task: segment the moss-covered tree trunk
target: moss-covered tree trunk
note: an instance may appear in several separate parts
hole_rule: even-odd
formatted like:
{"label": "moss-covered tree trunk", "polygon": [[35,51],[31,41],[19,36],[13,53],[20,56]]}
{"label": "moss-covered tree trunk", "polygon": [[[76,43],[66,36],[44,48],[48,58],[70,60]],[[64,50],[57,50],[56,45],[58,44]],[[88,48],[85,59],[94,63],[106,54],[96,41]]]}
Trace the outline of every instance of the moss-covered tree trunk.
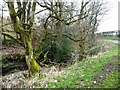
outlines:
{"label": "moss-covered tree trunk", "polygon": [[25,59],[26,57],[26,61],[28,68],[29,74],[30,76],[35,74],[37,72],[41,70],[41,68],[34,58],[33,55],[33,50],[31,40],[32,39],[27,37],[26,40],[26,46],[27,44]]}
{"label": "moss-covered tree trunk", "polygon": [[[8,0],[8,4],[7,2],[8,6],[9,12],[14,28],[14,32],[15,30],[16,34],[19,33],[20,39],[16,38],[15,37],[5,33],[3,34],[6,35],[10,38],[14,39],[16,41],[23,47],[24,47],[25,51],[26,51],[25,55],[26,61],[28,68],[29,74],[30,76],[35,74],[37,72],[41,70],[41,68],[34,58],[33,55],[32,37],[31,32],[32,34],[32,30],[34,19],[35,10],[36,6],[36,2],[30,2],[28,1],[21,3],[21,0],[17,0],[18,10],[17,12],[15,11],[14,2],[10,0]],[[27,7],[28,5],[28,9]],[[26,11],[27,9],[27,13]],[[31,10],[31,14],[30,12]]]}

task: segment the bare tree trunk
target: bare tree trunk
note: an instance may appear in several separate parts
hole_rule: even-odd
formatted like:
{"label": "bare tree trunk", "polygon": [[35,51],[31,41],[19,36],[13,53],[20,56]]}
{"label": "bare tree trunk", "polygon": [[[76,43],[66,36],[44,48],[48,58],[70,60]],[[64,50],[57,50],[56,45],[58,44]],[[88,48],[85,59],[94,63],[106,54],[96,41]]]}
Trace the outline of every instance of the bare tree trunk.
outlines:
{"label": "bare tree trunk", "polygon": [[79,60],[82,60],[84,58],[85,52],[85,41],[83,40],[84,41],[80,41],[79,44]]}
{"label": "bare tree trunk", "polygon": [[[1,20],[2,32],[4,32],[3,25],[3,6],[2,9],[2,15]],[[6,38],[4,34],[3,37],[3,42],[6,43]]]}

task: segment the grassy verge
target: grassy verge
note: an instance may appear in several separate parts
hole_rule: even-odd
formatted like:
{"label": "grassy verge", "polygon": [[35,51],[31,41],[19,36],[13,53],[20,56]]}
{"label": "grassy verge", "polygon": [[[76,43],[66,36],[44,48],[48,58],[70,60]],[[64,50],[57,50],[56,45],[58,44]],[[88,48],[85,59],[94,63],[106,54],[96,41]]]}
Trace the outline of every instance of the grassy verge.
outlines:
{"label": "grassy verge", "polygon": [[[118,47],[116,46],[114,46],[111,50],[106,52],[105,54],[100,57],[96,58],[89,58],[82,61],[74,65],[71,65],[66,71],[65,75],[62,76],[57,78],[57,82],[52,82],[48,83],[48,87],[51,88],[49,87],[65,88],[93,88],[95,87],[94,82],[94,77],[98,75],[103,69],[106,64],[114,62],[114,63],[118,63],[118,60],[113,60],[112,57],[117,56],[118,56]],[[115,74],[114,71],[111,75],[111,73],[106,76],[105,80],[103,80],[102,84],[97,86],[97,88],[101,87],[102,88],[106,87],[113,88],[113,86],[116,87],[118,87],[118,81],[116,80],[118,76],[118,75],[117,71]],[[111,77],[112,75],[112,79]],[[119,48],[120,50],[120,47]]]}

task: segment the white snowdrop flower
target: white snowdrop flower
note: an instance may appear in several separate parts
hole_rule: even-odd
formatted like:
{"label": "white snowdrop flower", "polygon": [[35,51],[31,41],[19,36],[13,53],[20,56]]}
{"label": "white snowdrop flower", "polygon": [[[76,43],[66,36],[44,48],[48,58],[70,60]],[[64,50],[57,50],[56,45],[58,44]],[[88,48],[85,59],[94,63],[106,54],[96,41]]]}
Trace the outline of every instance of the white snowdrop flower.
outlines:
{"label": "white snowdrop flower", "polygon": [[54,80],[54,82],[57,82],[57,80]]}
{"label": "white snowdrop flower", "polygon": [[88,88],[90,88],[89,85]]}
{"label": "white snowdrop flower", "polygon": [[99,76],[102,78],[103,78],[103,76]]}
{"label": "white snowdrop flower", "polygon": [[94,81],[93,83],[96,84],[98,82]]}
{"label": "white snowdrop flower", "polygon": [[80,75],[83,77],[84,75],[85,74]]}

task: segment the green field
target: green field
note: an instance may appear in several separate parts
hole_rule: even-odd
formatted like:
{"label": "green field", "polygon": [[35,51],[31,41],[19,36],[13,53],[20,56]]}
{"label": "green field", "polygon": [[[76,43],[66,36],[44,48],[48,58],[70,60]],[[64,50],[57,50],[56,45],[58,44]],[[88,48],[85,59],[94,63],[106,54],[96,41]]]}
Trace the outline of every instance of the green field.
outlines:
{"label": "green field", "polygon": [[99,38],[110,40],[120,40],[120,37],[114,36],[103,36]]}

